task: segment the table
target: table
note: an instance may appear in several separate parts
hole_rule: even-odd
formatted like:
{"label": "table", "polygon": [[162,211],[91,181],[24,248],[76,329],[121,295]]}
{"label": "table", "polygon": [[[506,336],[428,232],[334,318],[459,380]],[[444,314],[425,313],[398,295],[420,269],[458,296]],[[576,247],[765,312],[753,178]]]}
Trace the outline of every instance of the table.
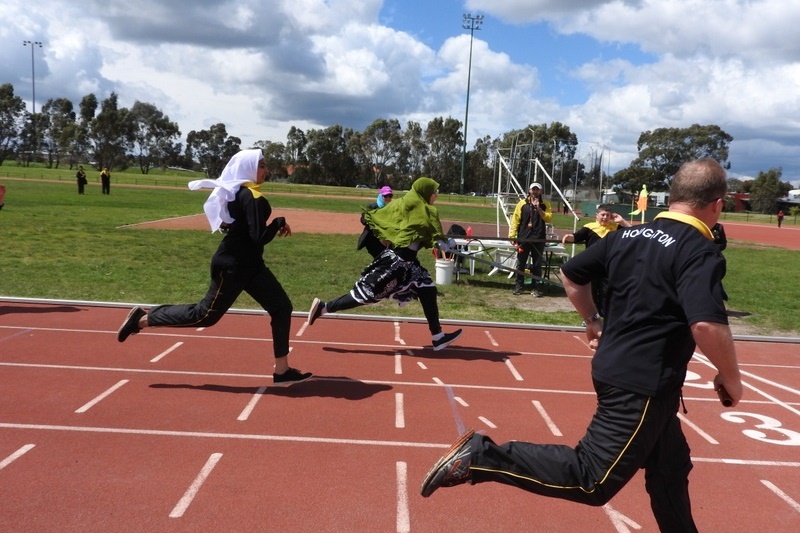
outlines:
{"label": "table", "polygon": [[[488,239],[456,238],[455,243],[461,253],[471,256],[491,261],[495,264],[487,275],[491,276],[501,271],[509,272],[509,278],[515,275],[517,248],[510,240]],[[544,278],[549,278],[551,274],[559,275],[557,265],[568,257],[565,248],[561,244],[551,243],[545,246],[542,264],[542,273]],[[469,274],[474,276],[475,261],[465,258],[469,263]]]}

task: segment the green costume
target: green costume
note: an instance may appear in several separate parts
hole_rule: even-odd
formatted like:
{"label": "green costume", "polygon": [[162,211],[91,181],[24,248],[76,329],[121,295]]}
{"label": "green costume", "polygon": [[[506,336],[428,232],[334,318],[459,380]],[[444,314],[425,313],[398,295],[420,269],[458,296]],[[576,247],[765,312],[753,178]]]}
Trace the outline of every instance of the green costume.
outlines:
{"label": "green costume", "polygon": [[364,212],[364,217],[367,224],[379,240],[391,242],[391,248],[405,248],[418,241],[425,248],[431,248],[436,241],[446,240],[439,218],[438,210],[428,203],[431,197],[438,189],[438,183],[432,179],[425,177],[421,177],[414,182],[410,191],[403,197],[395,200],[382,208]]}

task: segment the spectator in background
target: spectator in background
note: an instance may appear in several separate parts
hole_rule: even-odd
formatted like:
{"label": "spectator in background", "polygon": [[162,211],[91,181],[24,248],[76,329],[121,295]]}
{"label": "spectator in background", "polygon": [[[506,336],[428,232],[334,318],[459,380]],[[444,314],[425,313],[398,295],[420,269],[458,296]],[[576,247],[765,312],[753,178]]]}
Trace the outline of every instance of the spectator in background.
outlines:
{"label": "spectator in background", "polygon": [[102,194],[110,194],[110,190],[111,176],[108,167],[103,167],[100,176],[101,182]]}
{"label": "spectator in background", "polygon": [[85,194],[85,186],[88,181],[83,167],[79,165],[78,169],[76,173],[76,178],[78,187],[78,191],[79,195]]}
{"label": "spectator in background", "polygon": [[542,187],[540,183],[533,182],[529,188],[529,196],[520,201],[515,208],[509,228],[509,238],[515,240],[518,248],[516,267],[517,271],[515,281],[514,295],[521,295],[524,290],[525,270],[530,256],[533,262],[530,270],[532,277],[531,294],[536,297],[542,296],[539,286],[542,281],[542,266],[546,235],[546,224],[552,220],[553,214],[549,207],[542,198]]}
{"label": "spectator in background", "polygon": [[3,208],[4,204],[4,200],[6,193],[6,187],[4,184],[0,184],[0,210]]}
{"label": "spectator in background", "polygon": [[784,214],[782,210],[779,210],[777,214],[777,220],[778,228],[781,228],[784,217]]}
{"label": "spectator in background", "polygon": [[[357,251],[365,247],[373,258],[377,258],[386,247],[372,232],[367,224],[364,213],[361,214],[361,223],[365,226],[357,242]],[[390,203],[393,198],[393,192],[390,186],[383,186],[380,190],[375,202],[366,206],[365,211],[369,211],[382,208]]]}
{"label": "spectator in background", "polygon": [[[631,225],[624,217],[617,213],[613,212],[612,207],[608,204],[599,204],[595,217],[595,222],[588,223],[574,233],[565,234],[562,238],[562,244],[570,243],[581,244],[585,244],[586,248],[603,238],[611,232],[617,230],[620,226],[625,227],[630,227]],[[601,316],[605,316],[604,309],[605,288],[607,281],[605,278],[592,283],[592,290],[594,302]]]}

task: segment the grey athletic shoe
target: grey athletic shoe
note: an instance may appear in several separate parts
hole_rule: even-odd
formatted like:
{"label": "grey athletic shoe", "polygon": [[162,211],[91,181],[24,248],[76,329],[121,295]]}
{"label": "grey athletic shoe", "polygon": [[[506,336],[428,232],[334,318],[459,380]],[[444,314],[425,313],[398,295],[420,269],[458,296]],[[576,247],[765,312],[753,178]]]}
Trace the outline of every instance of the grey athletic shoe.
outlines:
{"label": "grey athletic shoe", "polygon": [[308,315],[307,321],[309,326],[313,324],[322,314],[325,307],[325,303],[318,298],[314,298],[311,305]]}
{"label": "grey athletic shoe", "polygon": [[146,313],[141,307],[134,307],[128,314],[120,327],[118,331],[118,342],[124,342],[130,335],[138,333],[140,330],[139,325],[139,321]]}
{"label": "grey athletic shoe", "polygon": [[470,470],[471,462],[471,440],[475,432],[470,428],[458,438],[445,455],[441,457],[428,473],[423,481],[420,492],[423,497],[428,497],[440,487],[450,487],[468,482],[471,478]]}

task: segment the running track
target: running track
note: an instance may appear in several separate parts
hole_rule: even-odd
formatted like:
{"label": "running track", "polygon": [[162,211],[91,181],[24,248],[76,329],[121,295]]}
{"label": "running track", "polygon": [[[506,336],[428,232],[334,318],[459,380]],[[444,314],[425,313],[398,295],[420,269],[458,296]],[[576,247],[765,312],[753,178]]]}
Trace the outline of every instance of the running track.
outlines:
{"label": "running track", "polygon": [[[443,532],[483,531],[612,532],[657,531],[640,474],[609,505],[597,509],[545,498],[494,484],[442,489],[427,500],[418,495],[419,484],[426,471],[466,426],[485,431],[498,441],[513,439],[575,444],[595,409],[589,374],[590,352],[578,330],[469,324],[457,345],[441,352],[430,351],[428,329],[422,322],[326,316],[309,329],[299,314],[293,319],[293,364],[318,375],[316,380],[282,389],[271,387],[271,346],[265,317],[253,312],[233,312],[208,330],[149,330],[119,345],[115,332],[128,308],[82,302],[0,301],[0,532],[240,531]],[[695,463],[690,485],[698,528],[705,532],[761,531],[792,532],[800,530],[800,339],[752,339],[736,340],[746,385],[746,399],[734,410],[723,409],[710,386],[714,371],[697,356],[684,392],[688,414],[681,414]]]}

